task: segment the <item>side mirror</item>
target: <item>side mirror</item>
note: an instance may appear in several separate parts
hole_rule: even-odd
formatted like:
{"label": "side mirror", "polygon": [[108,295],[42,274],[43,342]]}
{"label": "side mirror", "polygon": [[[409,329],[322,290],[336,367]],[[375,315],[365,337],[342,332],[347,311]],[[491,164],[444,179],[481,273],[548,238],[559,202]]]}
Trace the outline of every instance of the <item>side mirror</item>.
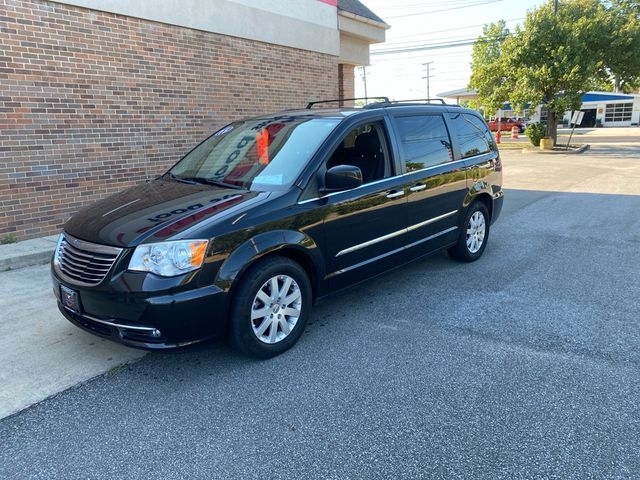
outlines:
{"label": "side mirror", "polygon": [[363,181],[362,173],[359,167],[348,165],[337,165],[327,170],[325,176],[325,190],[326,192],[347,190],[355,188],[361,185]]}

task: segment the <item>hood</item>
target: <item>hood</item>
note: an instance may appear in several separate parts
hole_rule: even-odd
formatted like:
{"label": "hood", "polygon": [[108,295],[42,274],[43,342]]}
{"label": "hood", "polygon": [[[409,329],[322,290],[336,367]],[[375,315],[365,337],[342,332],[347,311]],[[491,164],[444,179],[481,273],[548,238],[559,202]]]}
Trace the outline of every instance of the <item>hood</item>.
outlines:
{"label": "hood", "polygon": [[157,179],[153,181],[135,186],[99,201],[83,209],[69,219],[64,227],[64,231],[77,238],[96,243],[124,247],[136,246],[144,241],[150,242],[168,240],[201,221],[231,210],[237,211],[239,206],[259,197],[265,197],[269,194],[198,184],[188,184],[174,181]]}

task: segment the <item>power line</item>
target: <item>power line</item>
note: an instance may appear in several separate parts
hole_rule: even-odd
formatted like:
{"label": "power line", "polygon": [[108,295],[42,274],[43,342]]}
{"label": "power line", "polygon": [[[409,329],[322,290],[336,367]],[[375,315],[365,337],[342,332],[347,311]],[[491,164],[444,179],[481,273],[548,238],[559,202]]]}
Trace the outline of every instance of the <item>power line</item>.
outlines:
{"label": "power line", "polygon": [[[381,58],[375,58],[375,63],[372,64],[372,66],[382,63],[391,62],[401,62],[407,60],[420,59],[424,58],[424,55],[404,55],[386,54],[384,55],[380,55]],[[448,51],[447,52],[443,52],[429,53],[430,57],[439,56],[446,56],[447,58],[462,57],[469,57],[471,53],[469,46],[465,46],[461,47],[452,47],[447,50],[452,50],[458,48],[464,48],[463,51],[452,52]]]}
{"label": "power line", "polygon": [[425,2],[421,2],[409,4],[398,4],[384,5],[384,7],[380,7],[381,9],[388,10],[406,10],[417,9],[432,8],[458,6],[462,6],[476,3],[481,0],[446,0],[448,1]]}
{"label": "power line", "polygon": [[421,51],[441,49],[472,45],[477,41],[482,41],[475,38],[473,39],[466,39],[454,42],[450,42],[438,44],[429,44],[403,48],[396,48],[373,51],[369,54],[373,56],[375,55],[392,54],[414,52]]}
{"label": "power line", "polygon": [[392,48],[373,51],[369,54],[374,55],[392,54],[409,52],[420,51],[449,48],[472,45],[477,42],[482,43],[494,42],[495,38],[489,38],[485,39],[478,37],[470,38],[458,41],[447,42],[439,44],[426,44],[409,47]]}
{"label": "power line", "polygon": [[[419,36],[452,31],[459,30],[465,30],[471,28],[478,27],[482,27],[488,23],[486,22],[481,24],[469,25],[459,27],[440,30],[425,32],[417,34],[404,35],[400,36],[394,36],[389,40],[396,40],[404,38],[416,37]],[[516,22],[524,19],[524,17],[520,17],[522,18],[518,18],[503,20],[506,22]]]}
{"label": "power line", "polygon": [[386,16],[385,19],[399,18],[436,13],[474,7],[502,1],[503,0],[486,0],[475,3],[466,5],[448,8],[437,10],[413,13],[398,15],[390,16]]}
{"label": "power line", "polygon": [[[429,38],[424,38],[420,39],[397,42],[390,41],[382,44],[380,50],[373,49],[373,51],[377,51],[384,50],[388,48],[396,48],[416,46],[421,45],[425,45],[425,42],[434,43],[455,42],[453,41],[465,40],[469,39],[469,31],[464,35],[456,35],[439,37]],[[477,36],[481,36],[480,32]]]}

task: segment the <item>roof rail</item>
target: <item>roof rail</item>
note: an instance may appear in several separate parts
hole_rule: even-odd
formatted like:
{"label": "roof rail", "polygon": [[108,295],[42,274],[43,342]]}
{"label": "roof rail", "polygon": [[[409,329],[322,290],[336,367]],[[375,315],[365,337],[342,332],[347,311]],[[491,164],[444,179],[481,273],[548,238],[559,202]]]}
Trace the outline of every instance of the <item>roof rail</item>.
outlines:
{"label": "roof rail", "polygon": [[402,103],[418,103],[416,102],[432,103],[437,102],[443,105],[449,105],[443,100],[445,99],[437,98],[419,98],[419,99],[397,100],[390,102],[395,104]]}
{"label": "roof rail", "polygon": [[364,101],[373,100],[382,100],[381,104],[382,103],[390,103],[389,98],[382,96],[377,97],[362,97],[348,98],[325,100],[315,101],[307,103],[306,109],[311,109],[314,105],[318,104],[329,103],[342,102],[360,100],[366,100]]}

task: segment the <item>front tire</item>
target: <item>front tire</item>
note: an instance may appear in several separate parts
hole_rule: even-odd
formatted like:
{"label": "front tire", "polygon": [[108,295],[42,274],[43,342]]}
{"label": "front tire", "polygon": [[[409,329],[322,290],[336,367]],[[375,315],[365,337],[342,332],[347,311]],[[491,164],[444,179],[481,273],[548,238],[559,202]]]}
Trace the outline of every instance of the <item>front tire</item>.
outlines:
{"label": "front tire", "polygon": [[253,265],[240,280],[241,283],[232,300],[230,338],[234,346],[243,353],[249,356],[266,359],[281,354],[295,344],[301,335],[306,325],[312,302],[312,293],[310,281],[305,271],[300,265],[286,257],[272,256],[260,260]]}
{"label": "front tire", "polygon": [[451,257],[459,261],[466,262],[472,262],[480,258],[484,251],[489,238],[490,223],[490,219],[486,205],[480,201],[476,201],[470,205],[466,213],[462,231],[455,246],[451,247],[448,251]]}

